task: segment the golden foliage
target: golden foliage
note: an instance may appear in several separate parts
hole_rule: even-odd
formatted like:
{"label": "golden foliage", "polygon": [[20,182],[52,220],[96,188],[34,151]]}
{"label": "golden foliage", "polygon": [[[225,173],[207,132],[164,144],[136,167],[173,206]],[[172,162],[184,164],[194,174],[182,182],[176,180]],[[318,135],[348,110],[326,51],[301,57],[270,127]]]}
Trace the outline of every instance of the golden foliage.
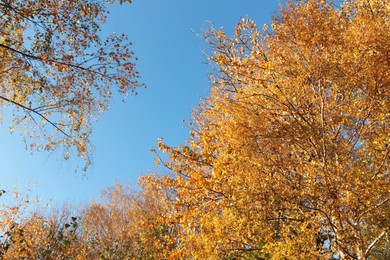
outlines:
{"label": "golden foliage", "polygon": [[[383,0],[346,1],[337,7],[334,2],[322,0],[288,1],[269,28],[258,29],[253,21],[244,18],[237,26],[234,35],[230,37],[222,30],[209,29],[205,39],[212,45],[211,62],[215,68],[210,95],[194,113],[191,134],[187,144],[171,148],[159,140],[158,148],[169,156],[162,164],[173,171],[171,175],[149,175],[140,178],[141,191],[133,192],[127,187],[119,185],[105,189],[100,200],[87,205],[73,217],[66,213],[47,215],[35,213],[25,219],[21,213],[25,203],[0,208],[1,257],[5,258],[90,259],[389,259],[390,207],[389,203],[390,97],[390,2]],[[94,12],[87,8],[82,10],[83,17]],[[54,248],[51,255],[44,248]],[[0,49],[5,56],[13,54]]]}
{"label": "golden foliage", "polygon": [[257,258],[286,259],[315,259],[319,258],[364,259],[389,248],[390,209],[389,204],[390,181],[389,177],[390,119],[390,3],[382,0],[347,1],[338,7],[331,1],[308,0],[289,2],[274,19],[270,30],[266,25],[263,33],[250,19],[243,19],[237,26],[234,35],[230,37],[222,30],[211,29],[205,37],[214,50],[209,59],[215,66],[210,97],[206,99],[194,113],[193,128],[188,144],[174,148],[158,143],[160,150],[169,154],[169,160],[163,164],[174,171],[173,175],[148,180],[162,190],[170,190],[176,197],[168,200],[174,210],[166,221],[179,223],[180,231],[177,237],[181,257],[185,259]]}
{"label": "golden foliage", "polygon": [[93,201],[87,205],[76,207],[64,206],[57,210],[39,207],[35,209],[31,208],[32,203],[25,199],[11,199],[10,204],[0,208],[0,259],[122,259],[167,259],[167,251],[173,248],[169,241],[173,230],[160,221],[166,213],[167,209],[154,188],[152,189],[146,184],[142,184],[143,190],[135,193],[127,186],[118,185],[106,188],[102,193],[102,197],[97,201]]}
{"label": "golden foliage", "polygon": [[99,257],[103,259],[164,259],[164,251],[167,244],[169,230],[166,225],[160,223],[156,220],[161,218],[166,211],[165,205],[162,204],[156,190],[144,185],[142,191],[138,192],[134,192],[129,188],[119,184],[114,187],[109,187],[102,192],[102,197],[100,201],[89,204],[82,214],[83,226],[83,249],[85,259],[98,259]]}

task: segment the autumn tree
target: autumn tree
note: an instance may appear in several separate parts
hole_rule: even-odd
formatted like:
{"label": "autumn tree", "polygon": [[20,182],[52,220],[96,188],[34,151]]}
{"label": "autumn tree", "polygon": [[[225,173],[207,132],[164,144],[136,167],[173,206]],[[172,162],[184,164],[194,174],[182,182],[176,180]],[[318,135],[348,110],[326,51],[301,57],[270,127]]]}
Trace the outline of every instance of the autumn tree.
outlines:
{"label": "autumn tree", "polygon": [[105,188],[102,192],[101,197],[86,204],[76,206],[66,204],[59,208],[52,209],[37,203],[33,208],[34,203],[20,193],[15,191],[14,195],[7,193],[7,203],[0,208],[0,259],[167,259],[175,249],[175,229],[173,224],[166,225],[162,220],[169,213],[168,204],[163,203],[162,194],[147,182],[140,180],[141,190],[135,191],[128,186],[120,184]]}
{"label": "autumn tree", "polygon": [[82,210],[81,217],[83,228],[82,236],[83,246],[79,254],[88,259],[167,259],[168,251],[173,249],[173,244],[171,241],[171,235],[174,230],[168,227],[172,226],[158,221],[165,216],[168,209],[162,201],[157,190],[146,183],[141,183],[141,191],[135,191],[129,187],[120,184],[103,189],[101,198],[90,203]]}
{"label": "autumn tree", "polygon": [[340,2],[321,0],[304,0],[300,1],[287,1],[269,27],[265,25],[261,31],[251,19],[242,19],[231,38],[224,31],[211,28],[205,35],[212,48],[210,60],[215,69],[211,80],[212,86],[210,94],[194,113],[191,135],[186,145],[171,148],[160,141],[158,147],[170,157],[163,162],[174,174],[158,177],[149,176],[149,182],[157,188],[172,191],[176,198],[165,200],[173,206],[166,223],[175,222],[181,227],[177,239],[178,247],[173,258],[194,259],[380,259],[389,254],[390,207],[389,203],[390,183],[389,174],[390,124],[390,2],[385,0],[356,0]]}
{"label": "autumn tree", "polygon": [[[76,153],[86,161],[86,167],[90,162],[90,148],[91,120],[96,119],[107,107],[116,87],[120,93],[134,93],[139,85],[138,80],[139,76],[135,69],[133,54],[126,36],[114,34],[105,39],[100,38],[101,25],[105,23],[108,12],[106,1],[96,0],[0,0],[0,102],[1,108],[12,107],[12,122],[9,128],[13,131],[19,129],[24,136],[29,148],[33,151],[42,149],[53,150],[61,146],[67,159],[74,148]],[[120,3],[132,1],[119,0]],[[117,1],[107,1],[112,4]]]}
{"label": "autumn tree", "polygon": [[78,225],[78,218],[70,215],[66,208],[61,208],[61,211],[41,212],[37,211],[29,212],[18,222],[16,222],[5,232],[5,236],[2,241],[1,254],[2,259],[68,259],[79,254],[83,244],[80,234],[77,232],[82,229]]}
{"label": "autumn tree", "polygon": [[32,198],[28,191],[20,191],[15,187],[13,191],[2,193],[0,197],[1,204],[0,209],[0,259],[66,259],[78,252],[81,244],[79,233],[78,218],[74,216],[71,208],[65,205],[59,210],[49,210],[47,206],[40,205],[38,200]]}

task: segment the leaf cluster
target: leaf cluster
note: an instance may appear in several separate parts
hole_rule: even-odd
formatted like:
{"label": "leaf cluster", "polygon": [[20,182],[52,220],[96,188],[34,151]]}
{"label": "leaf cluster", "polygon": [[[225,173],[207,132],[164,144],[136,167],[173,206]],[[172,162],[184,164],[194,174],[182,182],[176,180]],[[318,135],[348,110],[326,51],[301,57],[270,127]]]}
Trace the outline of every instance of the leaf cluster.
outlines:
{"label": "leaf cluster", "polygon": [[93,0],[52,1],[40,0],[13,0],[9,1],[1,0],[0,5],[0,104],[3,108],[11,106],[13,110],[13,121],[10,126],[11,132],[20,129],[29,148],[33,151],[43,149],[51,151],[59,147],[63,148],[64,158],[68,159],[74,152],[86,162],[87,167],[90,163],[91,144],[89,140],[91,133],[91,121],[95,119],[105,110],[109,108],[109,102],[113,95],[113,89],[117,88],[120,93],[136,93],[136,88],[143,84],[138,83],[139,74],[135,69],[134,54],[130,49],[131,44],[125,35],[110,35],[105,39],[100,37],[101,27],[105,22],[108,11],[105,1]]}

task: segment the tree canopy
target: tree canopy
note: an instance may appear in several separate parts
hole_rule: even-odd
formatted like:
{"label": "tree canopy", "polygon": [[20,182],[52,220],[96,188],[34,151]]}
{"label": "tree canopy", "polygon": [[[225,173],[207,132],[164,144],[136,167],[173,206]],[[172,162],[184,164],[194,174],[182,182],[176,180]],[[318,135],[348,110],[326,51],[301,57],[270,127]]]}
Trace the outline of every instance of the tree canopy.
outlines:
{"label": "tree canopy", "polygon": [[[142,185],[142,191],[134,191],[128,186],[119,184],[102,190],[100,198],[82,206],[77,206],[68,204],[56,209],[51,210],[40,207],[36,210],[31,210],[32,202],[27,202],[28,196],[14,190],[15,199],[11,205],[0,205],[0,258],[5,259],[165,259],[167,255],[167,245],[170,239],[168,227],[154,220],[161,217],[167,210],[155,188],[149,185]],[[11,194],[3,195],[9,198]]]}
{"label": "tree canopy", "polygon": [[233,258],[310,259],[366,259],[389,249],[390,210],[389,203],[390,181],[389,177],[390,45],[389,2],[381,0],[347,1],[338,6],[332,1],[307,0],[303,1],[289,1],[274,18],[272,24],[260,30],[251,19],[242,19],[231,37],[222,30],[211,29],[206,34],[206,39],[212,46],[210,61],[214,66],[211,93],[194,113],[191,136],[186,145],[172,148],[159,141],[159,148],[170,157],[163,164],[174,172],[172,176],[148,177],[157,187],[175,194],[175,199],[166,199],[173,209],[171,217],[161,220],[180,224],[180,232],[177,238],[178,253],[182,258],[217,259]]}
{"label": "tree canopy", "polygon": [[[136,93],[136,88],[143,84],[138,83],[139,74],[135,71],[134,55],[130,48],[131,44],[125,35],[113,34],[104,39],[99,36],[101,25],[105,23],[108,12],[106,1],[94,0],[12,0],[8,1],[0,0],[0,73],[1,77],[0,102],[1,108],[12,107],[12,122],[9,128],[13,131],[19,129],[24,135],[29,148],[33,151],[42,149],[53,150],[62,146],[64,154],[67,159],[75,147],[79,157],[85,158],[86,166],[90,163],[90,149],[91,120],[95,119],[107,108],[115,87],[122,93]],[[116,1],[108,1],[111,5]],[[120,3],[129,2],[121,0]]]}
{"label": "tree canopy", "polygon": [[[390,141],[390,2],[385,0],[347,0],[343,2],[327,0],[290,0],[284,4],[270,26],[264,25],[260,30],[252,19],[241,19],[231,37],[222,29],[209,28],[204,37],[211,47],[209,59],[213,69],[210,95],[194,110],[189,140],[183,145],[172,147],[159,140],[158,147],[167,157],[157,154],[157,162],[171,171],[167,174],[149,174],[140,179],[140,192],[134,192],[119,184],[104,191],[100,200],[94,201],[75,212],[64,210],[60,214],[20,213],[30,204],[16,193],[17,205],[3,205],[0,209],[0,255],[5,258],[158,259],[389,259],[390,193],[389,159]],[[96,47],[91,37],[92,50],[107,59],[107,63],[93,55],[91,60],[76,51],[84,45],[69,50],[73,58],[57,58],[61,50],[46,53],[43,46],[28,41],[20,43],[11,37],[7,46],[5,33],[0,50],[8,67],[2,67],[8,90],[15,94],[12,99],[4,91],[3,104],[13,105],[26,115],[15,123],[32,121],[38,116],[47,124],[55,128],[54,137],[47,136],[53,145],[61,145],[52,138],[65,135],[65,146],[76,146],[83,155],[83,146],[69,141],[90,132],[87,116],[96,115],[96,108],[105,105],[112,92],[105,87],[115,83],[123,87],[123,91],[132,90],[137,84],[132,81],[122,81],[126,71],[133,77],[137,76],[131,63],[126,66],[109,53]],[[48,88],[41,91],[59,103],[35,106],[36,102],[48,101],[41,97],[37,78]],[[96,18],[94,10],[81,7],[78,19],[89,15]],[[113,65],[129,69],[111,75]],[[67,103],[69,95],[76,100],[81,99],[90,103]],[[69,86],[64,84],[70,73],[77,75]],[[85,116],[79,126],[70,115]],[[11,74],[20,77],[13,84]],[[63,36],[52,39],[54,46]],[[125,50],[113,44],[118,53]],[[23,104],[33,97],[31,106]],[[38,19],[39,15],[29,15],[30,19]],[[36,38],[42,37],[38,26]],[[75,109],[79,114],[62,108]]]}

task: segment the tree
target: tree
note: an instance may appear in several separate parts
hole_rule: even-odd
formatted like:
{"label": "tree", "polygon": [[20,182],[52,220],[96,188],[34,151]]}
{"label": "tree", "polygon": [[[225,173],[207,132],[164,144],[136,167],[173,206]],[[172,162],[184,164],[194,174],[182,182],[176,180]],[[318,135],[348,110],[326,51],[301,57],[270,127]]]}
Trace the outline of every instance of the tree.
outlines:
{"label": "tree", "polygon": [[62,208],[61,214],[53,212],[49,215],[46,213],[31,212],[29,216],[25,216],[19,223],[15,223],[6,233],[7,239],[3,239],[2,249],[1,253],[2,259],[67,259],[71,256],[75,256],[79,255],[81,246],[83,241],[79,240],[81,236],[77,233],[79,228],[77,220],[77,217],[71,217],[66,210],[66,208]]}
{"label": "tree", "polygon": [[[44,149],[53,150],[63,146],[65,160],[75,147],[79,156],[85,159],[87,167],[90,162],[90,148],[91,120],[95,119],[107,108],[115,86],[122,93],[136,93],[139,75],[135,70],[132,51],[126,36],[113,34],[106,39],[99,38],[100,26],[105,23],[108,12],[105,1],[95,0],[59,0],[0,0],[0,7],[0,79],[0,104],[2,108],[13,106],[11,130],[19,129],[25,136],[25,140],[32,151]],[[132,1],[120,0],[120,3]],[[117,1],[108,1],[109,4]]]}
{"label": "tree", "polygon": [[135,192],[129,186],[117,185],[103,189],[101,198],[84,205],[78,206],[66,205],[54,210],[40,204],[33,208],[33,204],[26,195],[22,196],[20,192],[15,191],[10,199],[11,194],[7,194],[9,205],[3,205],[0,209],[0,258],[5,259],[166,259],[175,248],[175,244],[171,242],[175,229],[161,221],[168,212],[167,204],[162,204],[161,194],[152,186],[141,180],[140,185],[142,190]]}
{"label": "tree", "polygon": [[92,202],[86,206],[81,215],[83,226],[83,237],[82,235],[83,246],[82,251],[86,259],[166,259],[167,250],[171,250],[170,238],[169,234],[173,233],[169,226],[159,221],[168,211],[155,188],[141,182],[142,190],[135,192],[129,186],[117,185],[104,189],[100,200]]}
{"label": "tree", "polygon": [[390,3],[384,0],[345,1],[337,7],[336,2],[322,0],[305,0],[301,1],[288,1],[273,20],[271,27],[263,26],[263,33],[251,19],[242,19],[231,38],[222,30],[209,29],[205,39],[213,46],[210,60],[214,66],[211,93],[194,113],[191,135],[186,145],[171,148],[159,140],[158,147],[170,157],[162,163],[172,170],[173,174],[149,179],[149,183],[162,190],[170,190],[176,198],[167,200],[173,210],[167,222],[176,221],[180,227],[177,240],[182,258],[214,259],[229,258],[266,259],[366,259],[388,254],[390,219],[389,193],[390,105]]}
{"label": "tree", "polygon": [[65,205],[59,210],[49,212],[47,206],[41,207],[37,199],[32,200],[30,192],[19,192],[15,186],[12,193],[3,192],[1,198],[2,202],[0,208],[0,255],[1,259],[66,259],[73,255],[77,255],[81,244],[79,240],[77,217],[71,217],[71,209]]}

